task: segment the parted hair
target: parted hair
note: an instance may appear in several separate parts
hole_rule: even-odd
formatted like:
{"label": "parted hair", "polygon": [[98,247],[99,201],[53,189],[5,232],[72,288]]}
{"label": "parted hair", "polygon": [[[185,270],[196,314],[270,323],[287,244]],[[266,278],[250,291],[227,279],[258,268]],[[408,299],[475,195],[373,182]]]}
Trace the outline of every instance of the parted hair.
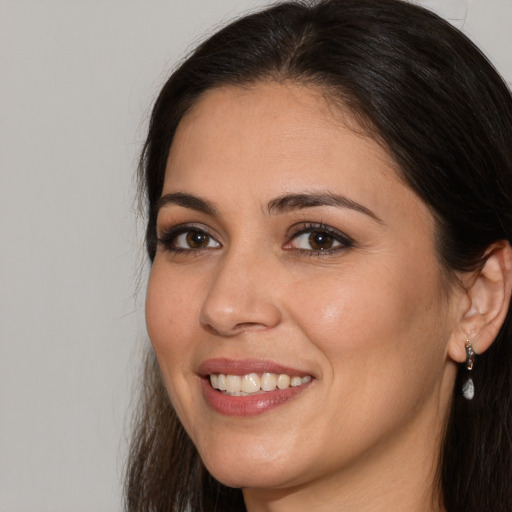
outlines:
{"label": "parted hair", "polygon": [[[283,2],[236,20],[207,39],[174,70],[155,102],[139,166],[141,191],[147,212],[146,249],[151,262],[156,252],[156,203],[162,192],[167,158],[178,123],[205,90],[227,85],[243,86],[268,81],[301,83],[319,88],[327,98],[349,110],[362,129],[387,149],[404,180],[428,206],[436,219],[436,244],[441,265],[450,274],[478,269],[484,264],[486,247],[498,240],[512,240],[512,98],[510,90],[488,60],[468,38],[430,11],[400,0],[316,0]],[[461,396],[464,367],[460,368],[455,385],[435,485],[448,512],[512,512],[512,322],[510,310],[494,344],[478,358],[472,375],[477,393],[471,402]],[[148,352],[140,407],[135,421],[126,478],[126,512],[228,512],[245,510],[241,490],[225,487],[205,470],[197,451],[178,420],[161,379],[154,353]]]}

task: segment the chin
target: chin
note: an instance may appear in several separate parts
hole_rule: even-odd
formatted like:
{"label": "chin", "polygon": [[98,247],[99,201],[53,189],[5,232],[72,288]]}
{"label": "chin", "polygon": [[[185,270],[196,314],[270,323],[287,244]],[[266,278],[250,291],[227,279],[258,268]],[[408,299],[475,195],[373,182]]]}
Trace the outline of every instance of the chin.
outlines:
{"label": "chin", "polygon": [[233,442],[230,449],[223,450],[221,446],[216,450],[206,452],[204,456],[199,450],[204,464],[212,476],[226,486],[237,488],[276,488],[286,486],[297,478],[297,474],[291,474],[290,469],[294,469],[293,473],[298,469],[296,460],[287,460],[286,454],[271,448],[266,449],[261,444],[261,440],[256,439],[249,450],[240,449],[240,444]]}
{"label": "chin", "polygon": [[219,464],[215,464],[211,467],[207,466],[208,470],[213,477],[224,485],[229,487],[238,488],[258,488],[262,489],[267,488],[280,488],[288,486],[288,480],[282,471],[276,469],[270,466],[238,468],[228,468],[224,467]]}

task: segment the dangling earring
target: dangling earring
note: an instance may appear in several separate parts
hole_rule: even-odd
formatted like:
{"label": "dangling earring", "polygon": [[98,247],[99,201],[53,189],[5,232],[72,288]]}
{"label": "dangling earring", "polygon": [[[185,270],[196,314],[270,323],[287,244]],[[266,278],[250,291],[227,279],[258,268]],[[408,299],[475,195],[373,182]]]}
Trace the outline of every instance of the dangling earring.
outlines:
{"label": "dangling earring", "polygon": [[[468,339],[465,344],[466,356],[466,369],[469,373],[473,368],[475,360],[475,353],[471,344]],[[474,396],[474,385],[473,381],[470,376],[463,385],[462,390],[463,395],[466,400],[472,400]]]}

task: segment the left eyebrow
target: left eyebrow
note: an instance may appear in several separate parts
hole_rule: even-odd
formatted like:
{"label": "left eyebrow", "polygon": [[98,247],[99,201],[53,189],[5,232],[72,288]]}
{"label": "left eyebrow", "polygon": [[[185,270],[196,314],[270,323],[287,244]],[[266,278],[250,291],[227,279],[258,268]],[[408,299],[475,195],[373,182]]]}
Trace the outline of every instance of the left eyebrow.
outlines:
{"label": "left eyebrow", "polygon": [[268,209],[269,213],[280,213],[307,208],[322,206],[331,206],[339,208],[347,208],[359,212],[368,216],[379,223],[383,224],[383,222],[373,211],[351,199],[345,196],[327,192],[328,193],[294,194],[284,195],[272,200],[268,204]]}

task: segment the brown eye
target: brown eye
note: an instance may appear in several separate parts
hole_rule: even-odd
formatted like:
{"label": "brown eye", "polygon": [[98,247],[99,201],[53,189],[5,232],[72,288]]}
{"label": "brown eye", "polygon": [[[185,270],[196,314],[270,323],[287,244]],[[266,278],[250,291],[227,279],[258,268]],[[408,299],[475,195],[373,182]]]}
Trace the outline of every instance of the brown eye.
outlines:
{"label": "brown eye", "polygon": [[288,243],[284,245],[284,249],[295,249],[305,253],[318,254],[328,254],[353,247],[354,241],[349,237],[343,233],[328,226],[320,225],[307,225],[302,229],[293,235]]}
{"label": "brown eye", "polygon": [[178,226],[163,233],[158,239],[159,244],[166,250],[178,252],[189,252],[221,248],[221,244],[214,238],[205,231],[185,226]]}
{"label": "brown eye", "polygon": [[204,232],[196,231],[190,231],[185,234],[186,243],[190,249],[198,249],[208,247],[210,240],[210,236]]}
{"label": "brown eye", "polygon": [[313,231],[309,234],[308,241],[310,246],[313,250],[318,251],[327,250],[333,248],[334,238],[331,234],[321,231]]}

